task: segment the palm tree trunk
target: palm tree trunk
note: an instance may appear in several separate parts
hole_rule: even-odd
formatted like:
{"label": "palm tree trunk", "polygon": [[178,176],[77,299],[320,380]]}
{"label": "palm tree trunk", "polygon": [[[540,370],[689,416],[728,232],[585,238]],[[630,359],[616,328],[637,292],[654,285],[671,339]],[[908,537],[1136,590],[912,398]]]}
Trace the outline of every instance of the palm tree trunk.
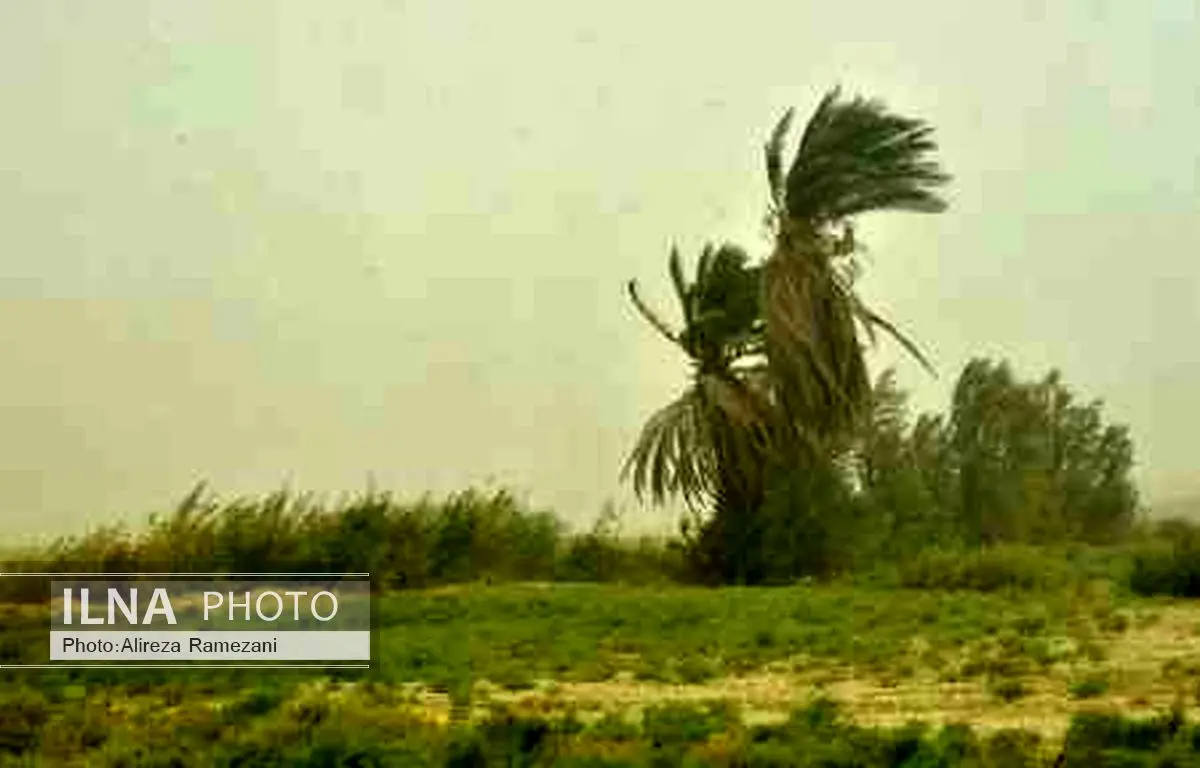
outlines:
{"label": "palm tree trunk", "polygon": [[719,548],[718,559],[722,566],[721,571],[727,583],[746,584],[761,583],[765,575],[763,567],[762,508],[765,494],[763,472],[764,457],[751,454],[744,442],[736,440],[731,426],[722,422],[715,425],[717,433],[718,481],[713,522],[715,535],[713,543]]}

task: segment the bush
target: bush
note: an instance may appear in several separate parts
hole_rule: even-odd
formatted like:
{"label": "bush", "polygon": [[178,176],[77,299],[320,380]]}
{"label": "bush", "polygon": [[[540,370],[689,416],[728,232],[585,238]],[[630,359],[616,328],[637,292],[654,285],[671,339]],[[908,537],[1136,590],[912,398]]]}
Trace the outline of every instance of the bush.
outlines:
{"label": "bush", "polygon": [[1075,699],[1086,699],[1100,696],[1107,692],[1109,688],[1109,683],[1106,677],[1099,675],[1092,675],[1074,682],[1070,685],[1069,692],[1071,697]]}
{"label": "bush", "polygon": [[[1197,755],[1192,749],[1200,738],[1200,734],[1194,726],[1188,727],[1181,713],[1171,712],[1158,717],[1142,720],[1128,720],[1115,715],[1084,714],[1074,717],[1067,734],[1064,750],[1071,765],[1198,765]],[[1172,754],[1178,752],[1191,753],[1188,761],[1178,762],[1168,759],[1159,763],[1139,758],[1164,753]]]}
{"label": "bush", "polygon": [[678,744],[704,741],[714,735],[726,732],[729,728],[734,716],[729,710],[723,707],[708,709],[677,705],[664,705],[647,710],[644,716],[644,736],[656,744]]}
{"label": "bush", "polygon": [[1043,590],[1062,589],[1081,576],[1074,573],[1063,557],[1059,557],[1052,551],[1019,545],[998,545],[977,550],[925,549],[911,560],[899,564],[899,582],[903,587],[930,589],[969,590],[988,592],[1008,589],[1027,590]]}
{"label": "bush", "polygon": [[[152,516],[146,529],[103,528],[78,537],[62,539],[37,556],[37,570],[89,572],[186,571],[370,572],[389,588],[418,588],[440,584],[485,580],[663,581],[681,579],[683,557],[677,545],[645,537],[635,542],[622,540],[612,526],[616,516],[610,509],[593,532],[578,536],[564,536],[563,526],[550,512],[531,510],[509,491],[484,492],[471,489],[435,502],[428,498],[404,504],[388,494],[371,492],[328,506],[310,495],[279,492],[257,499],[237,499],[222,503],[208,496],[202,484],[192,491],[169,516]],[[33,579],[0,579],[0,602],[41,602],[45,586]],[[24,554],[3,569],[20,572],[23,560],[32,565],[35,556]]]}
{"label": "bush", "polygon": [[6,691],[0,695],[0,757],[6,754],[19,756],[33,750],[39,743],[42,729],[49,716],[49,710],[44,696],[35,689],[23,686],[14,690]]}
{"label": "bush", "polygon": [[[1178,524],[1171,527],[1172,539],[1155,539],[1134,548],[1131,554],[1131,564],[1128,580],[1130,590],[1139,595],[1166,595],[1180,597],[1200,597],[1200,532],[1192,525]],[[1161,534],[1166,534],[1167,530],[1163,529]]]}

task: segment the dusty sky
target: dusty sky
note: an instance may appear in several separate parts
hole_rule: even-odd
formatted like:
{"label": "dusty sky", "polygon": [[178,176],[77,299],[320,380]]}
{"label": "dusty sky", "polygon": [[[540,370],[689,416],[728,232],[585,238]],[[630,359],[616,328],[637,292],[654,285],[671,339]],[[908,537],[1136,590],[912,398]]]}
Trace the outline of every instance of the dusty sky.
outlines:
{"label": "dusty sky", "polygon": [[761,142],[788,105],[808,114],[822,90],[838,81],[935,123],[953,182],[951,211],[941,216],[877,218],[864,231],[875,253],[865,291],[932,351],[941,374],[936,382],[906,362],[899,371],[923,408],[942,407],[958,370],[971,354],[1007,355],[1029,376],[1058,365],[1075,388],[1106,400],[1110,416],[1133,426],[1143,490],[1152,499],[1199,490],[1200,377],[1199,32],[1195,2],[942,3],[611,3],[259,0],[253,3],[122,2],[10,3],[0,21],[0,254],[0,529],[16,535],[68,531],[168,507],[201,477],[225,495],[293,487],[333,492],[375,484],[411,495],[489,481],[514,485],[573,520],[589,520],[608,496],[627,502],[616,475],[642,420],[684,384],[684,363],[633,315],[621,281],[637,276],[651,298],[666,302],[665,254],[673,241],[692,256],[705,239],[732,239],[761,251]]}

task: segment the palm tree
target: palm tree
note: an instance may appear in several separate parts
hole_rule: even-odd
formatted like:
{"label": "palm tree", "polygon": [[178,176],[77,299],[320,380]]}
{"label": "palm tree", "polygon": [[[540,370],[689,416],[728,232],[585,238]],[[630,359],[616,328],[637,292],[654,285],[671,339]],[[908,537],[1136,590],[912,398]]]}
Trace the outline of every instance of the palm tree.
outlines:
{"label": "palm tree", "polygon": [[853,220],[861,214],[885,210],[935,212],[946,206],[933,190],[949,179],[929,157],[936,147],[926,123],[890,114],[881,103],[857,97],[843,101],[837,87],[826,94],[806,126],[791,164],[784,170],[783,147],[794,113],[789,110],[776,126],[765,149],[771,204],[767,220],[773,235],[773,250],[762,264],[748,266],[744,252],[731,246],[704,250],[693,283],[685,282],[677,251],[671,254],[671,274],[684,316],[684,329],[675,332],[641,301],[634,283],[628,289],[640,313],[666,338],[683,349],[693,363],[692,387],[648,421],[624,468],[638,494],[659,502],[677,493],[691,504],[708,501],[716,507],[713,523],[739,563],[726,568],[726,576],[756,580],[747,570],[748,548],[759,546],[753,536],[771,470],[804,470],[826,465],[844,446],[870,400],[871,387],[859,333],[873,341],[878,328],[895,338],[928,369],[928,363],[917,347],[891,323],[867,307],[853,289],[861,246],[854,239]]}
{"label": "palm tree", "polygon": [[932,372],[920,350],[890,322],[866,306],[853,288],[860,266],[855,256],[863,250],[854,237],[854,219],[862,214],[884,211],[940,212],[947,204],[934,191],[949,179],[931,156],[936,147],[929,124],[890,113],[881,102],[860,98],[842,99],[839,87],[828,91],[807,124],[791,164],[784,171],[783,148],[794,114],[790,109],[777,124],[765,148],[771,206],[767,218],[775,244],[764,268],[763,303],[766,351],[773,380],[797,446],[823,452],[829,443],[853,427],[869,400],[871,387],[858,330],[872,343],[882,329]]}
{"label": "palm tree", "polygon": [[705,246],[698,260],[693,281],[686,280],[678,250],[672,249],[668,266],[684,323],[676,331],[641,299],[635,280],[628,283],[629,296],[640,313],[663,337],[683,351],[691,365],[691,386],[678,398],[651,416],[624,466],[623,475],[632,478],[636,493],[660,503],[674,495],[682,496],[694,512],[712,505],[718,526],[707,531],[712,546],[700,547],[711,556],[702,568],[729,578],[748,578],[744,564],[725,560],[723,553],[747,551],[746,532],[737,529],[736,521],[748,519],[738,511],[755,510],[762,505],[770,428],[777,421],[766,380],[760,300],[761,268],[747,266],[747,253],[729,244],[716,248]]}

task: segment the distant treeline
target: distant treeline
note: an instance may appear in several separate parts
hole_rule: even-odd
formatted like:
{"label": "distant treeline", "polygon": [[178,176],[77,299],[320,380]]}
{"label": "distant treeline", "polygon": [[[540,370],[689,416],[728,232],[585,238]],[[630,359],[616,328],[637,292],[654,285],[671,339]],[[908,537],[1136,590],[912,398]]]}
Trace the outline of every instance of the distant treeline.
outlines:
{"label": "distant treeline", "polygon": [[[1099,402],[1081,402],[1054,372],[1037,381],[1019,381],[1007,364],[975,359],[967,365],[955,387],[948,415],[908,416],[906,398],[889,370],[875,380],[868,418],[826,466],[783,477],[755,516],[757,544],[741,549],[759,559],[767,583],[889,571],[904,586],[982,589],[1049,587],[1082,575],[1111,575],[1140,592],[1200,596],[1200,532],[1185,522],[1137,525],[1137,498],[1130,476],[1134,450],[1125,428],[1104,423]],[[711,521],[687,519],[679,537],[622,538],[619,517],[610,505],[589,532],[573,533],[552,512],[531,509],[510,491],[467,490],[441,499],[400,500],[388,493],[369,492],[330,504],[313,495],[282,491],[255,499],[219,500],[202,484],[189,493],[172,513],[153,517],[143,529],[112,527],[59,541],[38,556],[40,570],[129,573],[151,569],[181,572],[371,572],[390,588],[415,588],[476,581],[722,581],[713,554],[729,543],[716,539]],[[1105,552],[1103,568],[1083,552]]]}

